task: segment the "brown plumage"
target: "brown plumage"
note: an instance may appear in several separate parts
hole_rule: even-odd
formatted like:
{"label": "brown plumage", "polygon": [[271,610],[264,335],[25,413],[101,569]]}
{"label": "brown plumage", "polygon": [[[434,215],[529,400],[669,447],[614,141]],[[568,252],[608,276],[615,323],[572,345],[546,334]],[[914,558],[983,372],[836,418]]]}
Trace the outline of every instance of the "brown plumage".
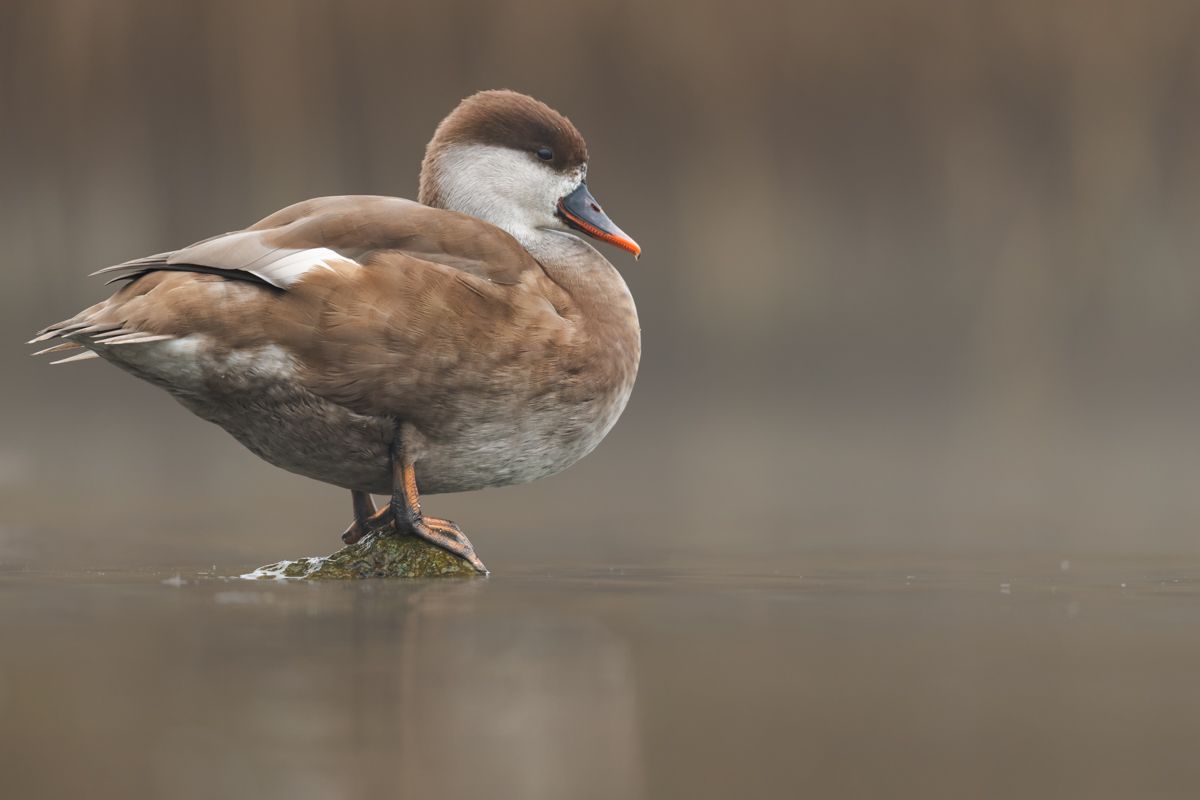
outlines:
{"label": "brown plumage", "polygon": [[549,147],[554,157],[548,162],[554,169],[562,172],[584,165],[588,159],[587,145],[582,136],[569,120],[534,98],[508,90],[478,92],[439,125],[427,148],[420,181],[419,200],[424,204],[441,207],[436,177],[438,170],[437,157],[440,151],[449,145],[465,143],[487,144],[533,151],[542,146]]}
{"label": "brown plumage", "polygon": [[437,129],[422,167],[421,204],[386,196],[320,197],[285,208],[246,229],[101,271],[129,281],[106,300],[40,333],[36,341],[62,337],[165,389],[195,413],[224,427],[258,455],[285,468],[356,492],[354,538],[367,528],[362,493],[395,493],[398,524],[474,559],[469,543],[451,523],[421,517],[415,496],[403,497],[402,467],[413,471],[420,492],[459,491],[531,480],[563,469],[594,448],[619,416],[632,388],[640,352],[637,311],[620,275],[595,249],[566,230],[586,225],[605,229],[607,239],[636,252],[636,245],[602,214],[583,184],[587,153],[582,137],[566,119],[534,99],[512,92],[485,92],[464,101]]}

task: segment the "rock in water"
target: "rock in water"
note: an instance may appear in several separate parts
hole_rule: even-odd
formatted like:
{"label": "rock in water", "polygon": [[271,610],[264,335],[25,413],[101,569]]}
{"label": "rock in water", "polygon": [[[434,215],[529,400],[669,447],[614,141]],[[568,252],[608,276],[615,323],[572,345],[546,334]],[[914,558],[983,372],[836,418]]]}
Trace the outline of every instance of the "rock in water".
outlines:
{"label": "rock in water", "polygon": [[325,557],[314,557],[289,561],[282,561],[261,567],[241,577],[252,579],[305,578],[312,579],[351,579],[389,577],[415,577],[474,576],[480,575],[468,562],[416,536],[396,534],[394,528],[386,528],[379,531],[368,533],[359,541]]}

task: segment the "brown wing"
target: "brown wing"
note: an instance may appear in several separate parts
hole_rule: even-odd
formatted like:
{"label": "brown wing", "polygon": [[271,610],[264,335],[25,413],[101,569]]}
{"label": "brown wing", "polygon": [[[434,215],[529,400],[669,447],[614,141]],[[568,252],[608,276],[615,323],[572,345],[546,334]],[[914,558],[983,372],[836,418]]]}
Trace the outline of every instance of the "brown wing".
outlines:
{"label": "brown wing", "polygon": [[[120,265],[111,271],[136,278],[107,300],[43,332],[39,339],[62,337],[110,356],[115,335],[137,341],[205,334],[227,350],[278,345],[297,361],[299,381],[314,393],[361,413],[433,421],[453,418],[462,404],[502,395],[521,399],[549,384],[566,347],[577,336],[570,298],[547,277],[535,260],[509,234],[474,218],[390,197],[332,197],[306,201],[284,209],[243,231],[216,237],[178,251]],[[317,267],[296,255],[329,250]],[[187,267],[210,268],[211,275]]]}
{"label": "brown wing", "polygon": [[540,270],[535,260],[509,234],[479,219],[398,198],[378,196],[334,196],[303,201],[275,213],[246,229],[218,235],[181,249],[137,259],[98,271],[118,278],[136,277],[155,270],[202,271],[225,277],[255,280],[285,289],[339,259],[360,263],[380,253],[402,253],[456,269],[495,283],[513,285],[525,271]]}

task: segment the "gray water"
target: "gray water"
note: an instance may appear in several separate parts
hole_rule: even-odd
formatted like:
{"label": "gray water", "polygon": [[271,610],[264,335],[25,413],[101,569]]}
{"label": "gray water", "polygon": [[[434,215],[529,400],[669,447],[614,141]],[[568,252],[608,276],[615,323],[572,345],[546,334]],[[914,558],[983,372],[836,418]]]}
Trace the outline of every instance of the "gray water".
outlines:
{"label": "gray water", "polygon": [[523,568],[484,579],[331,583],[251,582],[234,577],[248,565],[133,572],[0,572],[0,767],[7,797],[471,797],[569,798],[710,797],[1181,797],[1200,782],[1194,746],[1200,738],[1199,645],[1193,633],[1200,606],[1200,564],[1110,562],[845,560],[831,557],[808,563],[802,573],[738,574],[703,566],[690,570]]}

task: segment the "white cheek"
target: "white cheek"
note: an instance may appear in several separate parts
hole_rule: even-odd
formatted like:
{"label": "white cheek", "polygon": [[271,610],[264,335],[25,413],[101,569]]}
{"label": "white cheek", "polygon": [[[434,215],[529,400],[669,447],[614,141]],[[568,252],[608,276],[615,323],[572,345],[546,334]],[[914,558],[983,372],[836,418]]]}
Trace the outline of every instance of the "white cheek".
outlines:
{"label": "white cheek", "polygon": [[534,160],[528,154],[508,148],[488,145],[460,145],[448,149],[442,156],[439,187],[445,207],[480,218],[502,228],[522,240],[537,228],[562,227],[555,214],[558,200],[576,189],[582,180],[582,168],[565,176]]}

